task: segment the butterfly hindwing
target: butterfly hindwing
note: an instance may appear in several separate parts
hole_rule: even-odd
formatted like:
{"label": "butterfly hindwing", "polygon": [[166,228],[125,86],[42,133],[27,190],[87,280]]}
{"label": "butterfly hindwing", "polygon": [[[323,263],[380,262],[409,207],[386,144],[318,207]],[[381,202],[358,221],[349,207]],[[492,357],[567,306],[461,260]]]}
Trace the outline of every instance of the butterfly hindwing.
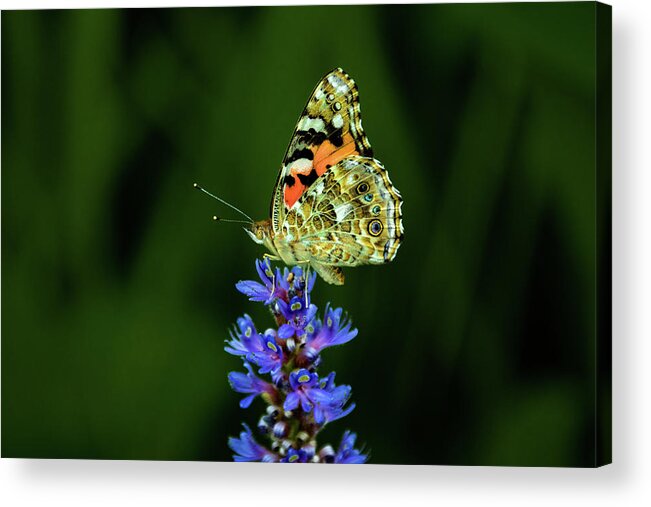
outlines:
{"label": "butterfly hindwing", "polygon": [[[395,256],[403,236],[402,213],[401,209],[402,199],[399,192],[392,184],[385,169],[380,162],[370,157],[352,156],[344,159],[330,168],[314,182],[288,213],[282,228],[284,233],[291,237],[300,238],[300,255],[305,258],[319,271],[319,266],[354,266],[364,264],[379,264],[391,261]],[[339,278],[343,284],[343,276],[339,271],[332,274],[335,280]]]}
{"label": "butterfly hindwing", "polygon": [[344,158],[358,155],[372,157],[372,150],[362,128],[357,86],[351,77],[339,68],[330,72],[318,83],[298,121],[283,161],[273,194],[271,206],[272,227],[277,231],[288,212],[318,178]]}

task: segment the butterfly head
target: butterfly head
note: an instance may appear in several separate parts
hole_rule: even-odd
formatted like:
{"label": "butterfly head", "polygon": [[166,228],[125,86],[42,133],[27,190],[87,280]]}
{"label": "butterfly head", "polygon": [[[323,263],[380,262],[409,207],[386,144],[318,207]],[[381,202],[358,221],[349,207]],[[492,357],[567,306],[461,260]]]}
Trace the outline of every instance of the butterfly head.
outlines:
{"label": "butterfly head", "polygon": [[270,246],[267,244],[271,243],[271,219],[267,219],[256,222],[250,223],[252,224],[244,228],[244,229],[254,242],[261,245]]}

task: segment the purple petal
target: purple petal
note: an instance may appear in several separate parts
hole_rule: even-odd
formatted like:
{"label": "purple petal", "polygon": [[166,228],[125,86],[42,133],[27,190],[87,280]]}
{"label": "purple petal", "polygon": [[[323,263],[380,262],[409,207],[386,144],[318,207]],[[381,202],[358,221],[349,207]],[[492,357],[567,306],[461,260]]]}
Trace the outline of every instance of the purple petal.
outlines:
{"label": "purple petal", "polygon": [[263,285],[257,282],[253,281],[240,281],[236,283],[236,289],[245,295],[249,297],[249,300],[254,301],[266,301],[270,295],[270,291]]}
{"label": "purple petal", "polygon": [[318,309],[316,305],[312,304],[310,304],[305,316],[305,322],[309,322],[313,319],[316,314]]}
{"label": "purple petal", "polygon": [[309,412],[311,411],[313,406],[312,404],[307,397],[308,396],[302,396],[301,399],[301,406],[304,412]]}
{"label": "purple petal", "polygon": [[278,335],[280,338],[287,339],[295,335],[295,331],[294,327],[288,324],[282,324],[278,331]]}
{"label": "purple petal", "polygon": [[250,378],[246,374],[239,372],[230,372],[228,375],[228,380],[231,387],[234,391],[242,393],[246,393],[251,392],[252,383]]}
{"label": "purple petal", "polygon": [[292,392],[288,394],[286,399],[283,405],[284,410],[289,411],[295,410],[298,406],[299,402],[299,397],[298,393],[294,392]]}
{"label": "purple petal", "polygon": [[310,274],[308,282],[308,289],[307,287],[308,293],[312,291],[313,287],[314,287],[317,276],[317,273],[314,271],[313,270]]}
{"label": "purple petal", "polygon": [[232,341],[227,343],[232,346],[230,346],[224,347],[224,350],[228,353],[233,355],[237,355],[239,356],[248,354],[248,350],[239,342]]}
{"label": "purple petal", "polygon": [[228,440],[229,447],[236,453],[233,457],[235,462],[254,461],[263,461],[268,462],[277,461],[277,456],[258,443],[254,440],[250,428],[245,424],[243,424],[245,431],[241,432],[238,438],[230,437]]}
{"label": "purple petal", "polygon": [[264,260],[256,260],[256,269],[261,280],[267,287],[271,287],[272,283],[271,276],[273,276],[268,273],[273,273],[268,259],[265,258]]}
{"label": "purple petal", "polygon": [[326,417],[328,422],[332,422],[342,418],[346,416],[352,412],[355,409],[356,405],[353,401],[346,409],[333,411]]}
{"label": "purple petal", "polygon": [[248,408],[251,404],[253,400],[258,394],[259,393],[254,393],[244,398],[240,401],[239,406],[244,409]]}

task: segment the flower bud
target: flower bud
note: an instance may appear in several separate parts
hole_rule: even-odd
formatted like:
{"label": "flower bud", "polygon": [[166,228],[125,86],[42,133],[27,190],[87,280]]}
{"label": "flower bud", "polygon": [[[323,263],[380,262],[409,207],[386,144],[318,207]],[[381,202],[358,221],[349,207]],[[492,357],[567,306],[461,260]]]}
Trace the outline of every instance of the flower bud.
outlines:
{"label": "flower bud", "polygon": [[316,450],[316,446],[314,445],[308,445],[310,444],[303,446],[302,449],[305,454],[308,461],[313,459],[315,455]]}
{"label": "flower bud", "polygon": [[289,440],[283,440],[280,446],[281,452],[281,453],[286,454],[288,450],[292,447],[293,443]]}
{"label": "flower bud", "polygon": [[280,421],[275,423],[273,427],[273,433],[274,437],[279,439],[283,438],[287,435],[288,427],[286,423],[282,421]]}
{"label": "flower bud", "polygon": [[266,408],[266,411],[271,420],[275,421],[279,415],[281,413],[280,412],[278,408],[272,405],[271,405]]}
{"label": "flower bud", "polygon": [[309,437],[309,435],[304,431],[300,431],[296,436],[296,440],[301,446],[306,443]]}
{"label": "flower bud", "polygon": [[259,419],[257,427],[259,431],[263,434],[268,434],[270,430],[271,426],[268,416],[263,416]]}
{"label": "flower bud", "polygon": [[327,444],[329,445],[324,446],[319,453],[319,455],[321,462],[326,463],[333,463],[334,461],[335,456],[335,452],[331,445]]}

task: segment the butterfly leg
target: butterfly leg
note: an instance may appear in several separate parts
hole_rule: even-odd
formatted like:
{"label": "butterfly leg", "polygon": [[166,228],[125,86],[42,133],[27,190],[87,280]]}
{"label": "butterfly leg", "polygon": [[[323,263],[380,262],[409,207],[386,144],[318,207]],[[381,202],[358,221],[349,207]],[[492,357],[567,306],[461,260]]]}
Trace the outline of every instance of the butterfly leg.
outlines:
{"label": "butterfly leg", "polygon": [[304,269],[304,280],[305,286],[304,290],[305,300],[305,306],[307,309],[308,305],[308,286],[309,280],[310,266],[310,262],[308,261],[303,261],[298,263],[307,265]]}
{"label": "butterfly leg", "polygon": [[[266,253],[263,254],[263,259],[268,259],[271,261],[278,261],[282,260],[280,257],[276,256]],[[273,269],[272,270],[272,294],[276,293],[275,292],[275,273]]]}

